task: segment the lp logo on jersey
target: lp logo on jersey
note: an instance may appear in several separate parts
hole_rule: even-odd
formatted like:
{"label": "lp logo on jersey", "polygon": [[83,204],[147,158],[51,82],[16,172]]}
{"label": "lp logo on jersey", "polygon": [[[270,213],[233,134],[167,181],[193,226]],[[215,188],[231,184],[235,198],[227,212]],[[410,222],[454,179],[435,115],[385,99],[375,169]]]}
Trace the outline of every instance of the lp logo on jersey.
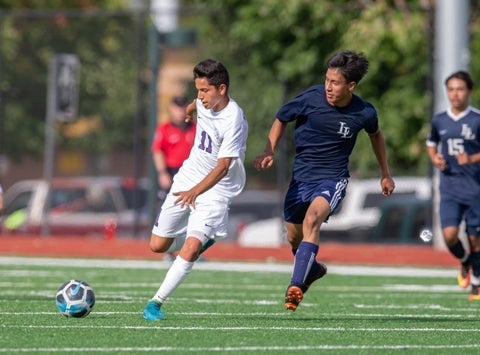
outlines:
{"label": "lp logo on jersey", "polygon": [[337,131],[342,137],[343,138],[348,138],[352,137],[352,134],[350,132],[350,127],[346,126],[345,122],[340,122],[340,126],[339,131]]}
{"label": "lp logo on jersey", "polygon": [[462,129],[461,134],[464,138],[466,140],[473,140],[475,139],[475,135],[470,127],[466,124],[462,124]]}

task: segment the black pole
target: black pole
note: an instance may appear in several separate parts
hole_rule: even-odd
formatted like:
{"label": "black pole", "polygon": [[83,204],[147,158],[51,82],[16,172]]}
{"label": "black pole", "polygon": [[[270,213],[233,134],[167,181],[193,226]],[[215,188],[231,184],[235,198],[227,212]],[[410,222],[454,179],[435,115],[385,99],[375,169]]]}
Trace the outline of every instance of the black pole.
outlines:
{"label": "black pole", "polygon": [[3,49],[2,51],[3,43],[2,39],[3,35],[3,14],[0,10],[0,178],[4,162],[4,131],[5,127],[4,122],[4,113],[3,94],[1,82],[2,82],[2,76],[3,66],[2,68],[3,62],[2,57]]}
{"label": "black pole", "polygon": [[139,180],[142,175],[142,170],[144,158],[144,147],[142,133],[142,127],[144,126],[145,108],[144,98],[145,88],[143,77],[145,54],[144,56],[145,47],[145,43],[144,39],[146,35],[145,27],[147,11],[137,13],[136,18],[136,39],[137,45],[136,50],[138,71],[137,75],[136,106],[136,113],[134,121],[133,133],[134,167],[134,175],[135,185],[133,193],[133,206],[135,213],[135,219],[133,229],[133,236],[137,238],[139,231],[139,217],[140,209]]}
{"label": "black pole", "polygon": [[[158,107],[157,100],[157,81],[160,58],[160,37],[155,25],[151,23],[149,35],[149,65],[150,69],[149,88],[149,95],[148,136],[149,138],[148,143],[148,147],[151,147],[152,142],[157,123],[157,111]],[[150,157],[148,165],[148,175],[150,183],[148,197],[148,208],[150,219],[153,223],[157,213],[157,203],[158,199],[157,194],[157,178],[156,171],[154,167],[153,160],[150,153]]]}

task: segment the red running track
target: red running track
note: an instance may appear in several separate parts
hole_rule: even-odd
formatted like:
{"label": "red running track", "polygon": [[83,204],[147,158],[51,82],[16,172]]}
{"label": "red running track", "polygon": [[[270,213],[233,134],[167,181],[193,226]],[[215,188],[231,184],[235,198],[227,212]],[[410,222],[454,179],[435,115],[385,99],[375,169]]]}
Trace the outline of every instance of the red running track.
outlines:
{"label": "red running track", "polygon": [[[17,235],[2,236],[0,238],[0,255],[7,256],[34,256],[55,257],[96,258],[141,259],[162,259],[164,255],[151,252],[146,239],[119,239],[107,240],[99,238],[71,237],[37,237]],[[459,263],[445,250],[439,250],[430,245],[337,243],[328,242],[320,244],[318,259],[326,263],[398,266],[418,266],[457,267]],[[246,248],[233,243],[219,242],[205,252],[204,257],[209,260],[220,261],[251,261],[260,262],[264,261],[289,262],[294,260],[288,245],[271,248]]]}

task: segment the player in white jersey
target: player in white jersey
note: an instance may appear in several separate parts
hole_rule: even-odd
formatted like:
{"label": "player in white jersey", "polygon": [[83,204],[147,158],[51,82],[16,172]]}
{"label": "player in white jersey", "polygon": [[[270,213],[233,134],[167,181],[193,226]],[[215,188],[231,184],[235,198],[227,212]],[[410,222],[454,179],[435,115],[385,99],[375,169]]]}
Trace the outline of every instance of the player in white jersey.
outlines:
{"label": "player in white jersey", "polygon": [[214,243],[216,237],[226,236],[229,203],[241,192],[245,184],[246,177],[244,163],[248,125],[242,109],[238,105],[228,94],[229,82],[229,74],[225,67],[218,61],[207,59],[196,65],[193,71],[197,97],[187,108],[187,115],[191,116],[193,110],[197,110],[197,126],[195,140],[189,156],[173,179],[173,183],[153,227],[150,242],[151,251],[162,253],[180,250],[157,292],[144,308],[143,317],[147,320],[164,319],[164,312],[160,310],[161,306],[191,271],[195,262],[200,254]]}

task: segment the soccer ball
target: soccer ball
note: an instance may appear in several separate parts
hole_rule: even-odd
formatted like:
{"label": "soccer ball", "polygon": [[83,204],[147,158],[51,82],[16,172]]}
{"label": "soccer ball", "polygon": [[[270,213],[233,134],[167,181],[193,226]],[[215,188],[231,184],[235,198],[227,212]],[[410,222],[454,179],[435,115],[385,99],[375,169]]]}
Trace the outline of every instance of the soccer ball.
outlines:
{"label": "soccer ball", "polygon": [[93,308],[95,303],[95,295],[93,289],[86,282],[79,280],[73,280],[73,279],[66,282],[60,286],[56,294],[56,305],[58,309],[64,316],[69,317],[79,318],[87,316]]}
{"label": "soccer ball", "polygon": [[426,229],[422,231],[421,230],[420,237],[425,243],[427,243],[431,241],[433,237],[433,233],[430,230]]}

